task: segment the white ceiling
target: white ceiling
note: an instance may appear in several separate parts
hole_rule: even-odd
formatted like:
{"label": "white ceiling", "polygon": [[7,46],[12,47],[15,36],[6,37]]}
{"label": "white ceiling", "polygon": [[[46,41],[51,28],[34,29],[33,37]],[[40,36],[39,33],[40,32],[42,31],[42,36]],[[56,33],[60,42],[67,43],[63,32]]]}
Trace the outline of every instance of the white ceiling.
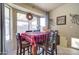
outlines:
{"label": "white ceiling", "polygon": [[37,7],[45,11],[50,11],[64,4],[65,3],[32,3],[32,5]]}

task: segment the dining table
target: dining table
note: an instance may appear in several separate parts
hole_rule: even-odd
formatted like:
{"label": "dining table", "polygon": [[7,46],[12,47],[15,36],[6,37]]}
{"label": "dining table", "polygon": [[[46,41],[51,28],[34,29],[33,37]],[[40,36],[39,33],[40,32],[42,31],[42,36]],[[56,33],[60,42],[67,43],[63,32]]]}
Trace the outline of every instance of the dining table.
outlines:
{"label": "dining table", "polygon": [[30,42],[30,44],[32,47],[32,55],[37,55],[37,43],[41,42],[48,39],[49,33],[47,32],[23,32],[25,33],[21,33],[21,39],[25,39],[26,41]]}

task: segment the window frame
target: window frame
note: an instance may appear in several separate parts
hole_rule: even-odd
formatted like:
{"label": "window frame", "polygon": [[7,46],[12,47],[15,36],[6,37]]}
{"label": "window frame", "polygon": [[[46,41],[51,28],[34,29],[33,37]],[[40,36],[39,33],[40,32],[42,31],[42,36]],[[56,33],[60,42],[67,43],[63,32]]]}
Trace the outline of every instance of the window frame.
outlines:
{"label": "window frame", "polygon": [[[11,40],[11,15],[12,15],[12,8],[8,4],[4,4],[4,10],[5,10],[5,7],[9,9],[9,40]],[[4,20],[4,23],[5,23],[5,20]],[[7,35],[5,34],[5,36]],[[5,37],[6,40],[6,37]],[[4,18],[5,19],[5,18]],[[6,30],[5,30],[6,31]]]}

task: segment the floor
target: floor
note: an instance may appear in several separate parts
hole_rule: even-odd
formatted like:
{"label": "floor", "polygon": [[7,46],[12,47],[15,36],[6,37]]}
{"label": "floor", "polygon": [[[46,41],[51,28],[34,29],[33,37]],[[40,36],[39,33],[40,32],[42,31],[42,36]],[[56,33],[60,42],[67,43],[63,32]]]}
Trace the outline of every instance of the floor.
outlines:
{"label": "floor", "polygon": [[[74,49],[70,48],[64,48],[59,46],[57,47],[58,53],[58,55],[79,55],[79,50]],[[16,55],[16,51],[12,51],[7,54],[8,55]],[[26,54],[27,56],[27,51]]]}
{"label": "floor", "polygon": [[58,46],[58,50],[57,48],[58,52],[58,55],[79,55],[79,50],[71,48],[65,48]]}

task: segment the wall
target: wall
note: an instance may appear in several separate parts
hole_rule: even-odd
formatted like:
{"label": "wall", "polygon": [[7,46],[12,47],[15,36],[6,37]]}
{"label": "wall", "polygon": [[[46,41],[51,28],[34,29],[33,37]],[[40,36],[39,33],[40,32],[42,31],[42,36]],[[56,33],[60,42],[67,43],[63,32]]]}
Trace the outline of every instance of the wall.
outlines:
{"label": "wall", "polygon": [[11,40],[13,49],[16,49],[17,46],[16,45],[17,43],[16,38],[17,26],[17,18],[16,9],[12,8],[12,13],[11,26],[11,36],[12,42]]}
{"label": "wall", "polygon": [[[70,17],[70,14],[78,14],[79,15],[79,4],[65,4],[55,9],[55,10],[53,10],[50,12],[50,18],[52,22],[50,22],[50,24],[49,24],[51,29],[55,30],[55,29],[58,29],[59,30],[60,37],[61,39],[60,40],[63,41],[63,42],[60,42],[62,45],[61,46],[64,45],[66,40],[67,40],[67,43],[66,44],[67,44],[67,47],[70,47],[71,46],[71,39],[72,37],[79,38],[79,25],[74,24],[71,22],[71,17]],[[63,15],[66,15],[66,25],[56,25],[56,17],[58,17],[58,16],[63,16]],[[52,23],[54,23],[52,24]],[[65,41],[64,41],[65,40]],[[63,43],[64,42],[64,43]]]}

